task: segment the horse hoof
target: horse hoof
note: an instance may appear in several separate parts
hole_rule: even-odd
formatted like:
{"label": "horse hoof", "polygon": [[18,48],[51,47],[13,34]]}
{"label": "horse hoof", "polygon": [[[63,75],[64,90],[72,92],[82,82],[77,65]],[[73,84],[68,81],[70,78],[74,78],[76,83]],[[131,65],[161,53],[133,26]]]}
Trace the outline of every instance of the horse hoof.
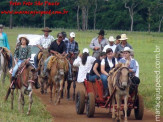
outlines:
{"label": "horse hoof", "polygon": [[30,112],[27,112],[27,115],[30,115]]}

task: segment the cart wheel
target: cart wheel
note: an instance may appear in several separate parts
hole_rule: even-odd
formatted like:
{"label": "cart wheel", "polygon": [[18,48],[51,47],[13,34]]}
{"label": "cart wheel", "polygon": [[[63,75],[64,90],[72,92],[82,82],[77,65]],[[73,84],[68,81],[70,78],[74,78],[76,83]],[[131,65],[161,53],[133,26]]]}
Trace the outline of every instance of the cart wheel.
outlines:
{"label": "cart wheel", "polygon": [[95,98],[93,93],[89,93],[88,96],[86,107],[86,113],[87,117],[93,117],[94,116],[95,108]]}
{"label": "cart wheel", "polygon": [[144,112],[144,103],[143,99],[141,95],[138,95],[137,98],[135,105],[138,107],[135,109],[134,110],[135,114],[135,118],[138,120],[142,120]]}
{"label": "cart wheel", "polygon": [[85,95],[83,91],[78,91],[76,95],[76,110],[77,114],[83,114],[85,106]]}
{"label": "cart wheel", "polygon": [[[127,109],[127,116],[128,118],[131,114],[131,110],[133,109]],[[125,113],[123,109],[123,114],[125,117]]]}

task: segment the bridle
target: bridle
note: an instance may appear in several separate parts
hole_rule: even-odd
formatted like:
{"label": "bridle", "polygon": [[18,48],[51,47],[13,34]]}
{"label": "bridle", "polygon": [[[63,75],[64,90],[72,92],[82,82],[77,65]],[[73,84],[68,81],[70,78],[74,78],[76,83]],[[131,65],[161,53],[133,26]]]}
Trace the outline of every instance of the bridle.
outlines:
{"label": "bridle", "polygon": [[128,71],[128,78],[127,85],[130,85],[131,81],[131,80],[129,76],[129,69],[127,67],[123,67],[119,69],[117,73],[116,84],[120,90],[124,91],[126,88],[127,87],[122,86],[122,82],[120,82],[120,77],[122,69],[127,69]]}

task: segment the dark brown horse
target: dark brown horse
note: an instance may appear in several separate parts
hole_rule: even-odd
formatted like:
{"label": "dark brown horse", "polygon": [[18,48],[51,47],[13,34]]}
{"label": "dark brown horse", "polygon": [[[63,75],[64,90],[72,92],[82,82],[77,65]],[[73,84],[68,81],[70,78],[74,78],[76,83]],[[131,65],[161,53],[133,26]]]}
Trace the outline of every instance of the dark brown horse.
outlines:
{"label": "dark brown horse", "polygon": [[[120,121],[121,117],[120,116],[120,108],[122,100],[123,97],[124,99],[124,107],[125,117],[125,121],[127,121],[127,107],[129,92],[129,88],[131,80],[130,81],[129,74],[129,69],[125,66],[127,65],[121,65],[121,66],[116,69],[117,70],[113,69],[116,72],[112,72],[111,70],[110,76],[108,78],[108,85],[110,94],[111,96],[113,92],[116,94],[112,95],[115,96],[117,104],[117,121]],[[115,102],[114,97],[112,97],[112,106],[113,104],[112,118],[115,119]]]}
{"label": "dark brown horse", "polygon": [[[15,79],[14,83],[19,92],[18,107],[19,111],[24,112],[24,103],[25,105],[24,97],[24,93],[28,93],[29,95],[29,105],[27,114],[29,115],[31,110],[32,102],[33,104],[32,94],[32,90],[29,92],[26,91],[27,87],[31,87],[31,90],[35,82],[36,76],[36,72],[33,66],[28,63],[29,62],[25,62],[23,63],[22,63],[18,70],[16,77],[16,81]],[[11,93],[11,109],[13,109],[14,92],[14,89],[11,89],[11,86],[13,82],[12,82],[9,88],[5,98],[5,102],[7,100],[10,93]]]}
{"label": "dark brown horse", "polygon": [[73,63],[76,58],[77,58],[78,54],[68,54],[67,58],[70,64],[71,64],[71,68],[72,76],[70,80],[69,76],[70,77],[67,73],[67,76],[65,80],[67,80],[67,99],[70,99],[70,89],[72,81],[73,83],[73,100],[75,100],[75,94],[76,84],[78,71],[78,67],[73,66]]}
{"label": "dark brown horse", "polygon": [[50,70],[48,79],[48,83],[50,86],[50,99],[52,102],[52,91],[54,86],[54,96],[56,97],[55,104],[61,103],[60,102],[61,94],[63,90],[64,77],[65,77],[66,72],[68,72],[68,62],[66,58],[66,56],[63,56],[59,54],[55,55],[57,56],[52,56],[50,60],[49,59],[48,68]]}

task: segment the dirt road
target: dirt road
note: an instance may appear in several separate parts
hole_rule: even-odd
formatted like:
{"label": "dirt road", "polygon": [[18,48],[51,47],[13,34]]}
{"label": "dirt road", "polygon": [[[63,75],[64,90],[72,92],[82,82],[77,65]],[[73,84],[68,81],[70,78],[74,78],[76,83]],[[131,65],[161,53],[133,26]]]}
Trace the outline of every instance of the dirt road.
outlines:
{"label": "dirt road", "polygon": [[[100,108],[95,107],[95,113],[93,118],[87,118],[86,113],[85,115],[85,111],[83,115],[77,115],[75,107],[75,103],[72,99],[72,90],[71,93],[71,99],[69,100],[66,99],[66,97],[65,95],[63,99],[61,99],[61,103],[58,105],[54,105],[54,103],[51,103],[50,100],[49,93],[45,95],[41,95],[40,90],[34,90],[34,92],[46,106],[47,110],[51,113],[54,119],[54,122],[113,122],[112,117],[111,119],[111,114],[108,114],[108,109]],[[132,111],[131,115],[128,119],[129,121],[127,122],[155,122],[155,118],[154,113],[153,113],[150,111],[145,109],[144,114],[143,120],[140,121],[136,120],[135,119],[134,115],[134,111]],[[81,85],[77,84],[77,90],[80,90],[85,88]]]}

